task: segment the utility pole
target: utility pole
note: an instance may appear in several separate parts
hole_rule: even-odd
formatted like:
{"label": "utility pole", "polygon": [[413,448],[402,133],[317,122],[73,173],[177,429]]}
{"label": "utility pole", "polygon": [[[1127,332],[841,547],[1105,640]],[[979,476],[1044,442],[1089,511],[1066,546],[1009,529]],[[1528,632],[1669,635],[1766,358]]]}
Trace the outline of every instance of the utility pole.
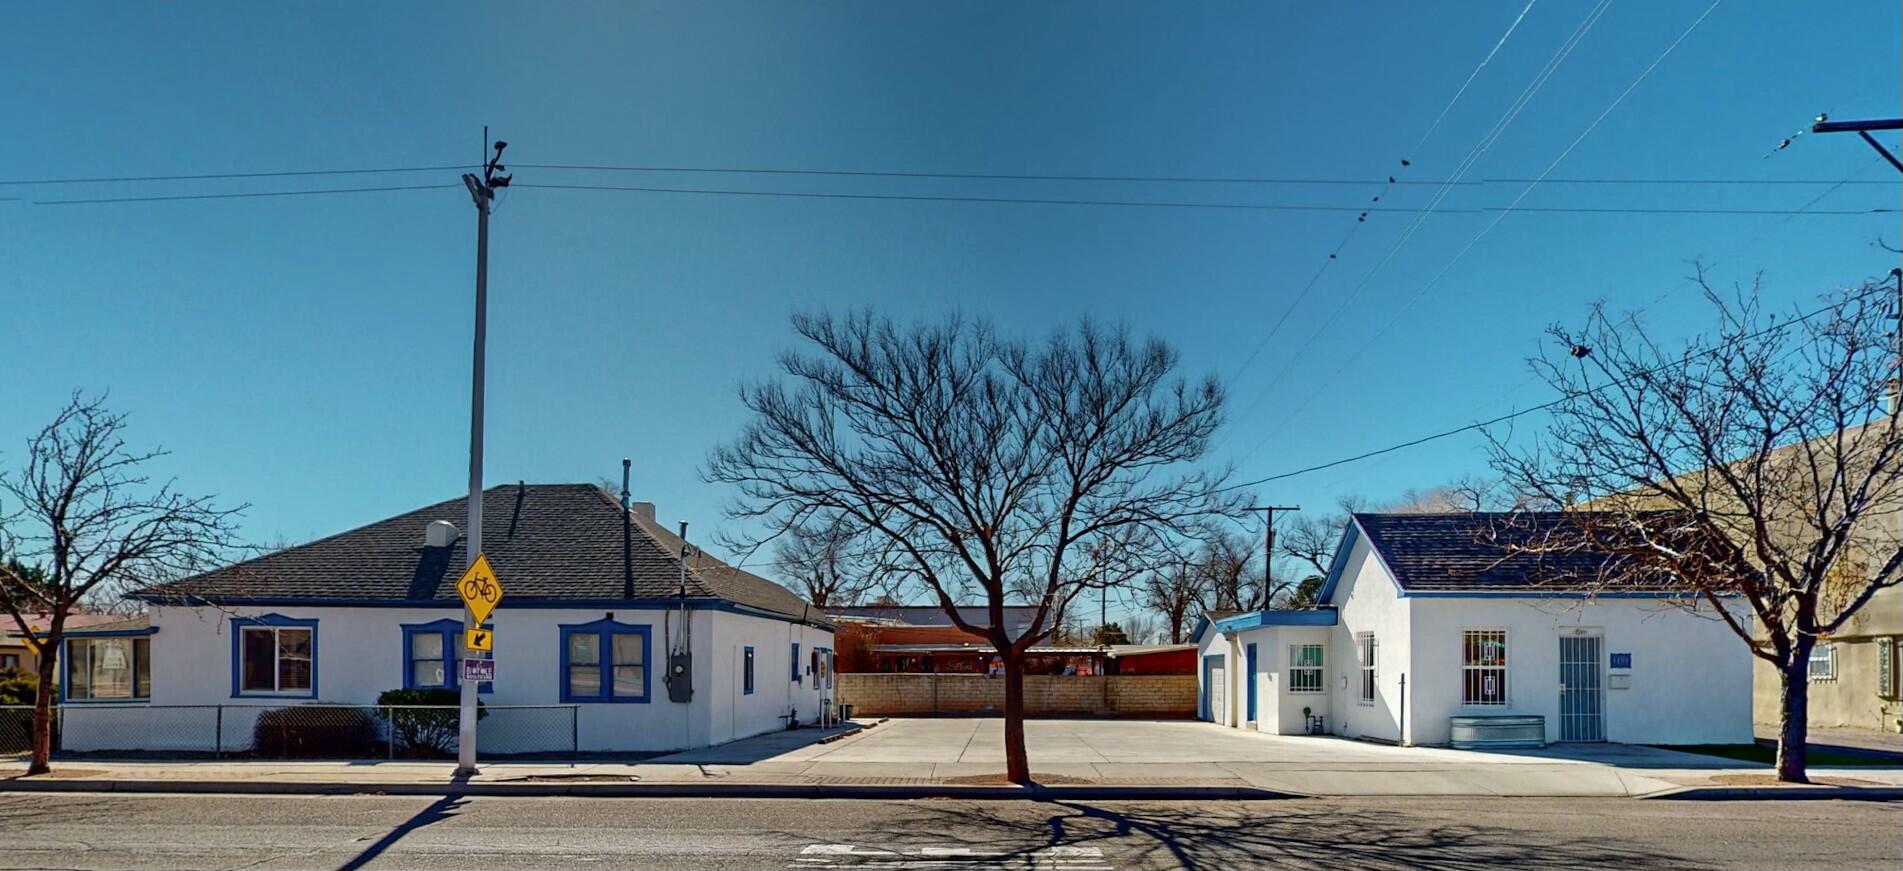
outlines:
{"label": "utility pole", "polygon": [[1295,512],[1300,510],[1299,506],[1251,506],[1245,510],[1263,512],[1265,516],[1265,547],[1264,608],[1268,608],[1274,589],[1273,576],[1272,572],[1275,536],[1275,515],[1279,512]]}
{"label": "utility pole", "polygon": [[1903,118],[1845,121],[1829,121],[1827,115],[1818,115],[1812,128],[1812,133],[1856,132],[1874,149],[1880,154],[1896,169],[1903,173],[1903,163],[1871,135],[1871,131],[1882,131],[1903,130]]}
{"label": "utility pole", "polygon": [[[504,168],[499,161],[507,142],[495,141],[493,156],[489,153],[488,128],[484,126],[483,176],[467,173],[462,178],[469,190],[478,213],[469,472],[466,545],[466,568],[474,566],[482,551],[482,489],[485,375],[488,224],[495,189],[508,186],[511,177],[496,175]],[[476,733],[479,682],[459,679],[460,695],[457,777],[476,775]],[[463,614],[464,629],[480,628],[467,606]]]}

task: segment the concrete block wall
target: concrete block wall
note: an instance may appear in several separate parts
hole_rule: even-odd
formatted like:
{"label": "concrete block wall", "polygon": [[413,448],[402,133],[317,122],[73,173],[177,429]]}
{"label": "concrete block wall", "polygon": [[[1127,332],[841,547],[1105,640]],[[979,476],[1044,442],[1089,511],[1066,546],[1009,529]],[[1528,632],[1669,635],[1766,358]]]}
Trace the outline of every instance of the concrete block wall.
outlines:
{"label": "concrete block wall", "polygon": [[[1197,706],[1197,681],[1195,675],[1129,675],[1095,676],[1033,675],[1025,677],[1025,699],[1027,715],[1043,717],[1070,716],[1152,718],[1194,718]],[[855,715],[903,716],[914,715],[981,715],[1002,713],[1004,706],[1004,679],[977,675],[953,674],[840,674],[838,700],[855,706]]]}

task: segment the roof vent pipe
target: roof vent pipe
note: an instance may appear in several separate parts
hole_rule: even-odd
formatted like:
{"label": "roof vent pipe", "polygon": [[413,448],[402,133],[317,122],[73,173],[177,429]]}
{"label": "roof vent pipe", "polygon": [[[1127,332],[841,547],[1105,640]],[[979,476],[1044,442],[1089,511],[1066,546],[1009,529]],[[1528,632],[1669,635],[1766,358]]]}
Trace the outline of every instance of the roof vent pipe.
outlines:
{"label": "roof vent pipe", "polygon": [[431,548],[444,548],[453,546],[460,536],[458,528],[451,522],[443,520],[436,520],[427,524],[425,531],[425,546]]}

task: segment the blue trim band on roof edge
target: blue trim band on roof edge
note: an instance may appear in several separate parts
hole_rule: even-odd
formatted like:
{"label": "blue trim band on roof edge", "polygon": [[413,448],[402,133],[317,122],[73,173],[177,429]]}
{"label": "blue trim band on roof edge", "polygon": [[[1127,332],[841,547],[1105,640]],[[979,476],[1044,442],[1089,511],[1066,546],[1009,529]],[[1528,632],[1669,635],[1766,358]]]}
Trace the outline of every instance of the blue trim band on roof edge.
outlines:
{"label": "blue trim band on roof edge", "polygon": [[157,633],[158,627],[149,627],[134,629],[102,630],[89,630],[83,629],[69,630],[62,633],[62,638],[95,638],[149,636]]}
{"label": "blue trim band on roof edge", "polygon": [[1280,610],[1274,609],[1234,616],[1215,621],[1214,626],[1220,632],[1226,633],[1268,626],[1333,626],[1338,624],[1339,618],[1336,608],[1293,610]]}
{"label": "blue trim band on roof edge", "polygon": [[1332,597],[1339,583],[1356,540],[1362,533],[1358,522],[1350,514],[1350,520],[1343,532],[1342,539],[1338,545],[1325,580],[1316,597],[1317,604],[1332,604]]}
{"label": "blue trim band on roof edge", "polygon": [[[723,611],[813,627],[831,631],[837,628],[835,623],[812,617],[800,617],[720,599],[699,598],[679,599],[584,599],[506,598],[497,607],[498,612],[514,609],[558,610],[563,609],[607,609],[664,610],[678,608],[683,604],[705,610]],[[461,601],[369,598],[287,597],[260,597],[140,596],[141,601],[163,606],[182,607],[352,607],[378,608],[461,609]]]}

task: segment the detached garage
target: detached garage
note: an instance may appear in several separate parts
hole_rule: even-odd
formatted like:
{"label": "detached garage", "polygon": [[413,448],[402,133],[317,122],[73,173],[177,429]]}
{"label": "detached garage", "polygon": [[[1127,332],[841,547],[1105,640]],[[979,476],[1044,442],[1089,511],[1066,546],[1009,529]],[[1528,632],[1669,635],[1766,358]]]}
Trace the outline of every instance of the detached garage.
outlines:
{"label": "detached garage", "polygon": [[[1498,537],[1502,528],[1537,537],[1566,522],[1564,513],[1497,514],[1356,514],[1345,531],[1314,609],[1265,611],[1207,617],[1196,627],[1203,718],[1224,725],[1280,734],[1322,733],[1404,743],[1473,745],[1593,741],[1659,744],[1747,743],[1753,740],[1751,721],[1751,655],[1707,601],[1669,583],[1590,590],[1579,579],[1596,577],[1607,554],[1576,551],[1557,556],[1514,553]],[[1749,622],[1742,603],[1726,602],[1734,617]]]}

